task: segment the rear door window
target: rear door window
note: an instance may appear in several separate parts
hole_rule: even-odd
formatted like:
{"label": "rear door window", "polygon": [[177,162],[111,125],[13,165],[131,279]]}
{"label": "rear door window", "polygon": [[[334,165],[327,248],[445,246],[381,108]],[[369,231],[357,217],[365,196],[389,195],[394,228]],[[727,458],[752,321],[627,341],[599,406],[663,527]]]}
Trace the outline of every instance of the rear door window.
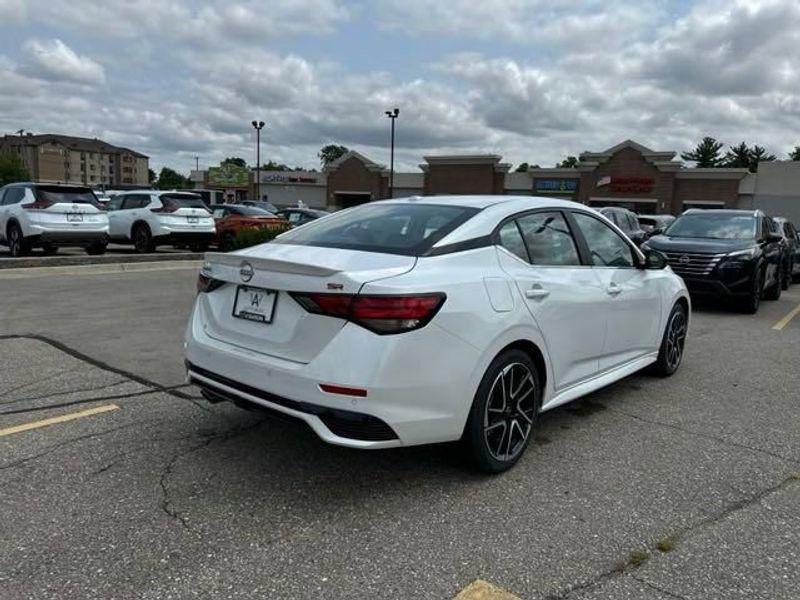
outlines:
{"label": "rear door window", "polygon": [[477,213],[479,209],[465,206],[401,203],[373,203],[338,212],[326,218],[312,221],[300,228],[294,229],[274,240],[274,243],[293,244],[358,250],[414,256],[424,254],[437,242]]}
{"label": "rear door window", "polygon": [[520,231],[515,219],[504,224],[499,231],[499,235],[500,245],[513,254],[517,256],[524,261],[529,262],[527,251]]}
{"label": "rear door window", "polygon": [[580,261],[576,245],[566,221],[560,212],[542,212],[526,215],[517,219],[518,224],[532,264],[537,265],[564,266],[579,265]]}

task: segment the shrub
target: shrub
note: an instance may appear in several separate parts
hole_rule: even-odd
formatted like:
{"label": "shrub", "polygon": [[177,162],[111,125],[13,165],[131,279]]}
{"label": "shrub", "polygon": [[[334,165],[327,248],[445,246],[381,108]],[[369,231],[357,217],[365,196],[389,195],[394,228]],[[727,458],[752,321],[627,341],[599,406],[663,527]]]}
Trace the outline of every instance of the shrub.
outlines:
{"label": "shrub", "polygon": [[287,224],[282,224],[263,229],[253,228],[244,229],[237,234],[235,240],[235,248],[240,249],[264,243],[273,239],[278,235],[291,229],[291,226]]}

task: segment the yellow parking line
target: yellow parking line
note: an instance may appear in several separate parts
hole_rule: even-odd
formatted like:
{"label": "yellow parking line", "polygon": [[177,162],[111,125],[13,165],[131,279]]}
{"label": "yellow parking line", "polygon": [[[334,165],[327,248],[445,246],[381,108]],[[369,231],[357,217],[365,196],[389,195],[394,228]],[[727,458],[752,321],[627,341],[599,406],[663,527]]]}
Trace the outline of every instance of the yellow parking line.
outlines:
{"label": "yellow parking line", "polygon": [[453,600],[520,600],[518,597],[481,579],[478,579],[462,590]]}
{"label": "yellow parking line", "polygon": [[107,412],[119,409],[119,406],[112,404],[108,404],[76,412],[37,421],[22,424],[10,427],[4,429],[0,429],[0,437],[48,426]]}
{"label": "yellow parking line", "polygon": [[781,331],[792,319],[800,313],[800,303],[794,309],[779,321],[771,328],[774,330]]}

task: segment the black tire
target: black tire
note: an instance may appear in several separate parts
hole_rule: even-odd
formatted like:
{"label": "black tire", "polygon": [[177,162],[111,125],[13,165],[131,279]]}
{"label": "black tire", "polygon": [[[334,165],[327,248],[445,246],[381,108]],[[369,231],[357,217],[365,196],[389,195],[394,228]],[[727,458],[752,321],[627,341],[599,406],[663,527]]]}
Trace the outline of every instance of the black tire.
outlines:
{"label": "black tire", "polygon": [[87,255],[104,255],[107,249],[107,244],[102,242],[96,243],[91,245],[86,248]]}
{"label": "black tire", "polygon": [[778,266],[778,272],[776,275],[776,280],[771,287],[764,291],[764,299],[771,301],[778,301],[781,295],[783,287],[783,263],[781,262]]}
{"label": "black tire", "polygon": [[535,365],[527,353],[517,349],[511,349],[497,356],[487,369],[475,395],[463,438],[476,467],[487,473],[500,473],[512,467],[521,457],[533,436],[541,398],[540,376]]}
{"label": "black tire", "polygon": [[688,323],[688,314],[683,304],[677,303],[673,308],[668,318],[662,339],[657,360],[651,367],[650,372],[655,375],[662,377],[670,376],[675,373],[681,364],[683,355]]}
{"label": "black tire", "polygon": [[41,246],[45,255],[54,255],[58,252],[59,248],[53,244],[51,243],[46,243]]}
{"label": "black tire", "polygon": [[761,297],[762,297],[765,274],[763,267],[759,267],[757,270],[751,283],[751,290],[749,295],[741,301],[741,311],[747,314],[756,314],[760,306]]}
{"label": "black tire", "polygon": [[209,247],[209,243],[205,242],[198,242],[190,244],[189,249],[193,252],[206,252]]}
{"label": "black tire", "polygon": [[136,251],[140,253],[147,253],[155,251],[155,247],[149,227],[145,224],[141,223],[136,225],[135,224],[132,235]]}
{"label": "black tire", "polygon": [[782,287],[783,291],[788,290],[792,282],[793,263],[790,261],[785,265],[782,282]]}
{"label": "black tire", "polygon": [[228,232],[224,234],[220,243],[220,248],[223,252],[227,252],[231,251],[235,249],[235,237],[232,233]]}
{"label": "black tire", "polygon": [[15,223],[11,223],[8,227],[7,232],[7,241],[10,253],[12,257],[23,257],[30,253],[30,246],[25,240],[23,234],[19,225]]}

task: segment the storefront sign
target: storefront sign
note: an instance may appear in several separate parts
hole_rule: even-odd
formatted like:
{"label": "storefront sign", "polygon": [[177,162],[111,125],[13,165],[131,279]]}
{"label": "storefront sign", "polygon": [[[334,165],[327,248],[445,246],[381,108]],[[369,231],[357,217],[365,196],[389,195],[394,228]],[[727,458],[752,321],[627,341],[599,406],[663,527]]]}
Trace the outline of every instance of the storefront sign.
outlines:
{"label": "storefront sign", "polygon": [[537,192],[558,193],[572,194],[577,190],[578,180],[576,179],[535,179],[535,189]]}
{"label": "storefront sign", "polygon": [[608,184],[611,192],[616,193],[646,193],[651,192],[655,181],[651,178],[641,177],[622,177],[612,176]]}
{"label": "storefront sign", "polygon": [[302,184],[317,184],[317,177],[312,174],[299,172],[268,172],[262,174],[261,179],[262,183]]}

